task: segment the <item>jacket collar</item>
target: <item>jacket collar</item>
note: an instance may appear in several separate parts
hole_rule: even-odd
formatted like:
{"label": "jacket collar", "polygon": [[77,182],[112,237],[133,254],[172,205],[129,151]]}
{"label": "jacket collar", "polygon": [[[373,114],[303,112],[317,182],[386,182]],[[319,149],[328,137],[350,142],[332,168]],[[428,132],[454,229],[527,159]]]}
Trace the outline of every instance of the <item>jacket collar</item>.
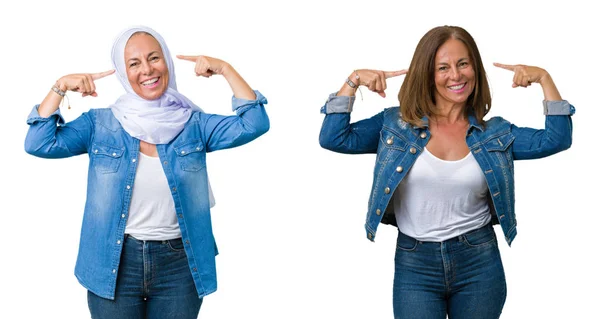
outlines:
{"label": "jacket collar", "polygon": [[[469,130],[471,130],[471,128],[476,128],[480,131],[484,131],[482,125],[478,122],[476,118],[473,114],[469,114],[468,118],[469,126]],[[429,121],[427,116],[422,116],[421,120],[424,126],[420,127],[416,125],[413,125],[413,129],[418,130],[418,129],[429,128]]]}

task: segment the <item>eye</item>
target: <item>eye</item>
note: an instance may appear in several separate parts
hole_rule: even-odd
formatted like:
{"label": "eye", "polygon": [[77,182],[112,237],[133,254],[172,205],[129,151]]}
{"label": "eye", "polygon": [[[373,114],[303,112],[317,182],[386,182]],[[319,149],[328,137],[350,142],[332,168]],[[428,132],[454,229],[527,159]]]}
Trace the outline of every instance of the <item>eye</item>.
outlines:
{"label": "eye", "polygon": [[134,67],[138,65],[138,62],[133,62],[129,64],[130,69],[131,68]]}
{"label": "eye", "polygon": [[160,59],[158,56],[154,56],[150,58],[150,61],[156,61]]}
{"label": "eye", "polygon": [[449,68],[446,66],[442,66],[438,68],[438,71],[445,71]]}
{"label": "eye", "polygon": [[470,64],[466,61],[461,62],[459,63],[459,67],[465,67],[469,65]]}

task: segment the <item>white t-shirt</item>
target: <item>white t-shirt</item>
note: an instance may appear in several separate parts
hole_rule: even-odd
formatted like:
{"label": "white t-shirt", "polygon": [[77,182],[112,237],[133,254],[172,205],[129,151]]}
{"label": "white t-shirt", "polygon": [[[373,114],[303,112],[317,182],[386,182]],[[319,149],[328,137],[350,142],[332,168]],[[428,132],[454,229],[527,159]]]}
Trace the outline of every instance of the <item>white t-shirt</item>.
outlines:
{"label": "white t-shirt", "polygon": [[487,198],[488,189],[484,175],[476,160],[470,152],[462,159],[455,161],[448,161],[437,158],[425,148],[403,180],[395,191],[393,199],[394,210],[398,226],[401,232],[418,240],[425,241],[443,241],[457,236],[486,225],[491,221],[491,216]]}
{"label": "white t-shirt", "polygon": [[166,176],[163,170],[159,157],[150,157],[140,152],[139,159],[134,181],[128,219],[126,225],[125,233],[130,235],[139,240],[164,240],[173,239],[181,237],[181,233],[176,214],[175,207]]}

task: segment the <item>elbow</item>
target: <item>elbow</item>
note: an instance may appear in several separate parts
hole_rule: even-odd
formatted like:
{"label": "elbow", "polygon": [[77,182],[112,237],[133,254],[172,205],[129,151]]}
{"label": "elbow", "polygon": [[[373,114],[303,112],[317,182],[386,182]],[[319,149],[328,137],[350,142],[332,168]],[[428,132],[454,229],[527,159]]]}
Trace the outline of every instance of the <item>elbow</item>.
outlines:
{"label": "elbow", "polygon": [[339,143],[336,143],[335,139],[331,138],[333,137],[321,131],[320,135],[319,136],[319,143],[322,148],[332,151],[336,152],[340,152],[341,151]]}
{"label": "elbow", "polygon": [[568,136],[563,139],[559,145],[559,151],[563,151],[568,149],[571,147],[572,143],[572,136],[570,133]]}
{"label": "elbow", "polygon": [[29,138],[29,136],[25,139],[24,148],[25,152],[29,154],[37,157],[41,157],[41,155],[39,151],[40,149],[41,148]]}
{"label": "elbow", "polygon": [[257,126],[256,131],[258,136],[262,135],[269,131],[270,127],[270,122],[268,118],[266,118],[261,124]]}

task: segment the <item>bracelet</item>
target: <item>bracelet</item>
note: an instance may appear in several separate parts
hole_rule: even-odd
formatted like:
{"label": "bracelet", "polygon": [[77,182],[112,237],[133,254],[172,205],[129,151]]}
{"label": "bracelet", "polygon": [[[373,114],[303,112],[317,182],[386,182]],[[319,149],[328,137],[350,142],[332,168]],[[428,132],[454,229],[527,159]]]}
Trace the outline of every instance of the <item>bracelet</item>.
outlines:
{"label": "bracelet", "polygon": [[55,85],[52,88],[53,91],[62,97],[64,97],[66,93],[66,91],[63,91]]}
{"label": "bracelet", "polygon": [[346,82],[351,88],[356,89],[357,87],[357,85],[353,82],[349,79],[351,78],[347,78],[346,81]]}

